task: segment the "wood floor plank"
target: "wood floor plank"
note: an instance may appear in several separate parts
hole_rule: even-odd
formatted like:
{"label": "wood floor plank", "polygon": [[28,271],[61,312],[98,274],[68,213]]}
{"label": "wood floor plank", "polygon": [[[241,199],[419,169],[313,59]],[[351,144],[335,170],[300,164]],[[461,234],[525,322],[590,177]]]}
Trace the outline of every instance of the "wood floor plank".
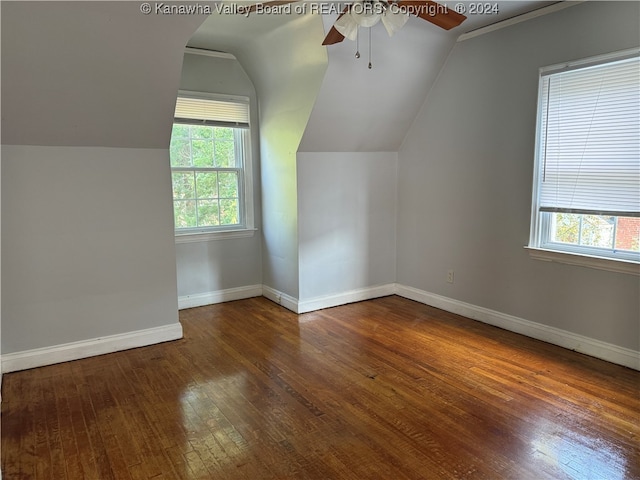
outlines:
{"label": "wood floor plank", "polygon": [[182,340],[4,375],[3,384],[1,451],[3,479],[187,480],[380,479],[408,480],[429,479],[640,479],[640,373],[408,300],[393,296],[297,315],[265,299],[257,298],[180,311],[185,336]]}

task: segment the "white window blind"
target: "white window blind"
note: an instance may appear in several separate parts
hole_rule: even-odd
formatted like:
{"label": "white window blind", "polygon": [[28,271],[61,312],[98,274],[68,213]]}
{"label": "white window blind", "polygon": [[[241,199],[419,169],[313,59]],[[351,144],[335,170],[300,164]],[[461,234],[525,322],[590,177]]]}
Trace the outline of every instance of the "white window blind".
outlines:
{"label": "white window blind", "polygon": [[177,97],[175,113],[175,123],[202,124],[216,126],[227,126],[245,128],[249,127],[249,107],[248,102],[232,101],[227,101],[187,97]]}
{"label": "white window blind", "polygon": [[637,56],[613,62],[565,71],[543,73],[541,78],[540,157],[540,186],[538,207],[541,212],[556,212],[622,216],[640,216],[640,60]]}

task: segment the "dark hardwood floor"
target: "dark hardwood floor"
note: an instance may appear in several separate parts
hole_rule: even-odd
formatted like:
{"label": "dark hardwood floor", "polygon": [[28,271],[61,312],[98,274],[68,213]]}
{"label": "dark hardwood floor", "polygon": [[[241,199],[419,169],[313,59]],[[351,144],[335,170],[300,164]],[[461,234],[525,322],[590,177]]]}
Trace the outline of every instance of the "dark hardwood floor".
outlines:
{"label": "dark hardwood floor", "polygon": [[185,338],[178,341],[5,375],[3,384],[1,457],[4,480],[43,479],[367,479],[640,479],[640,373],[454,315],[412,301],[393,296],[297,316],[263,297],[181,311]]}

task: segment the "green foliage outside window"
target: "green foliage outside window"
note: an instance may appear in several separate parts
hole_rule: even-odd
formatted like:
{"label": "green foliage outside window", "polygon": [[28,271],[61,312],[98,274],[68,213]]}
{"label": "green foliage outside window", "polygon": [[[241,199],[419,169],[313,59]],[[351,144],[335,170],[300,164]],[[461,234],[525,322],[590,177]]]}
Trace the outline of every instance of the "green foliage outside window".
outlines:
{"label": "green foliage outside window", "polygon": [[240,224],[240,178],[241,168],[236,149],[236,136],[233,128],[174,124],[170,149],[173,188],[175,229],[203,227],[210,227]]}
{"label": "green foliage outside window", "polygon": [[555,242],[592,247],[632,251],[640,251],[638,239],[640,221],[637,218],[565,213],[553,213],[552,222],[553,230],[551,238]]}

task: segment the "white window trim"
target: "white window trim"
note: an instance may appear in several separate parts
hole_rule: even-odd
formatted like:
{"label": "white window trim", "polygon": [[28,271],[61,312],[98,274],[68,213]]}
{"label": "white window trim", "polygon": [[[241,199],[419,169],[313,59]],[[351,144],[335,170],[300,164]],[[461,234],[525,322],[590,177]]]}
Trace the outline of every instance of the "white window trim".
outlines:
{"label": "white window trim", "polygon": [[175,244],[194,243],[221,240],[226,240],[253,237],[258,228],[243,228],[243,229],[212,231],[207,231],[183,233],[175,233]]}
{"label": "white window trim", "polygon": [[249,97],[243,96],[222,94],[214,93],[202,92],[186,90],[179,90],[177,97],[184,97],[197,98],[207,100],[221,101],[243,103],[250,104],[250,100]]}
{"label": "white window trim", "polygon": [[[529,245],[525,247],[528,251],[531,258],[538,260],[554,262],[640,276],[640,262],[623,258],[616,258],[597,255],[597,249],[593,249],[593,255],[589,247],[565,245],[558,245],[558,249],[544,247],[553,247],[554,243],[542,243],[543,229],[547,226],[542,222],[538,209],[538,202],[540,186],[540,171],[539,164],[540,152],[539,131],[542,119],[539,104],[537,109],[535,154],[533,182],[533,199],[532,203],[530,235]],[[551,71],[556,72],[575,69],[606,62],[637,56],[640,52],[639,48],[631,49],[541,68],[540,75]],[[537,96],[540,98],[540,89]]]}
{"label": "white window trim", "polygon": [[640,276],[640,264],[635,262],[591,255],[587,255],[583,253],[574,253],[566,251],[552,250],[529,246],[524,246],[528,251],[531,258],[544,261],[561,263],[570,265],[586,267],[595,269]]}
{"label": "white window trim", "polygon": [[[242,188],[244,199],[244,225],[237,225],[226,227],[212,227],[190,230],[180,230],[174,229],[175,244],[205,242],[219,240],[224,240],[253,237],[257,229],[255,225],[253,183],[253,160],[251,151],[252,137],[251,128],[249,128],[248,135],[244,135],[243,144],[244,159],[243,163]],[[240,102],[249,104],[249,116],[251,114],[249,97],[182,90],[178,91],[178,96],[214,100]]]}

